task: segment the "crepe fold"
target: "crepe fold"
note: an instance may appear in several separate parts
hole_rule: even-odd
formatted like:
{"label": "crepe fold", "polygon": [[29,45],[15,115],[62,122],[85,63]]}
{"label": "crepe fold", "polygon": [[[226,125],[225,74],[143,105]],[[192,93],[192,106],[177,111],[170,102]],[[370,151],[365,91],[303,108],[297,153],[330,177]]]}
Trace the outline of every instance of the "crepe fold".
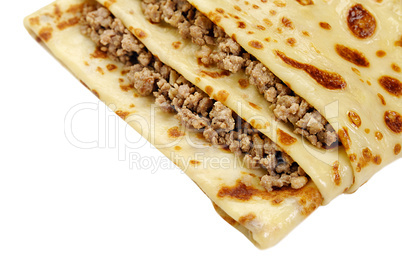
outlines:
{"label": "crepe fold", "polygon": [[[244,33],[236,28],[237,22],[233,20],[229,13],[242,17],[248,26],[257,25],[262,15],[253,16],[255,10],[269,13],[270,8],[258,8],[238,2],[236,7],[229,1],[189,1],[232,36],[245,48],[291,86],[293,90],[313,104],[339,132],[343,146],[328,150],[316,148],[299,136],[294,134],[288,125],[276,120],[265,100],[251,84],[244,88],[239,87],[239,80],[247,78],[244,73],[229,74],[224,76],[212,75],[220,70],[199,65],[194,54],[199,48],[189,40],[183,40],[175,29],[153,24],[146,20],[141,9],[141,0],[119,0],[97,1],[107,8],[156,56],[214,99],[224,104],[277,144],[301,166],[311,179],[307,185],[297,190],[286,187],[270,192],[265,191],[257,181],[267,172],[261,169],[248,169],[236,155],[226,150],[210,146],[199,134],[180,125],[178,120],[171,114],[163,112],[155,106],[153,97],[140,97],[130,86],[124,71],[123,64],[110,59],[106,54],[98,50],[95,43],[80,32],[80,18],[83,5],[95,1],[75,0],[59,0],[26,18],[24,22],[29,32],[43,45],[92,92],[107,105],[116,107],[115,112],[185,172],[209,197],[220,215],[243,233],[260,248],[266,248],[277,243],[321,204],[326,204],[345,191],[353,191],[379,169],[396,158],[396,145],[400,139],[398,118],[402,105],[395,100],[400,96],[386,95],[381,87],[381,95],[386,105],[376,103],[380,89],[370,77],[378,77],[364,73],[364,88],[359,79],[346,71],[340,72],[347,82],[347,87],[340,92],[324,89],[301,70],[288,65],[275,50],[302,62],[319,62],[322,69],[336,66],[342,71],[347,63],[338,60],[334,63],[318,52],[320,43],[308,38],[297,40],[298,44],[308,40],[302,48],[312,53],[304,55],[301,50],[292,49],[294,55],[278,42],[284,38],[279,35],[275,37],[278,41],[263,45],[260,49],[250,48],[249,43],[266,37]],[[392,121],[391,127],[384,127],[384,121],[367,119],[388,112],[388,122]],[[349,120],[351,110],[358,114],[361,124]],[[383,46],[386,52],[395,56],[395,62],[401,61],[397,52]],[[240,183],[244,175],[253,177],[251,185]],[[360,130],[368,128],[376,138],[381,131],[382,139],[373,138]],[[398,16],[394,22],[390,20],[395,29],[400,30],[400,10]],[[357,173],[357,165],[362,157],[367,160]],[[392,78],[401,80],[399,74],[394,72]],[[313,44],[317,49],[314,54],[310,49]],[[218,8],[224,8],[224,14],[217,12]],[[218,168],[210,162],[218,160]],[[239,7],[242,11],[228,11]],[[373,87],[366,87],[369,81]],[[303,12],[308,13],[303,5]],[[386,69],[382,76],[387,76]],[[356,153],[355,161],[351,160]],[[363,70],[359,76],[363,78]]]}

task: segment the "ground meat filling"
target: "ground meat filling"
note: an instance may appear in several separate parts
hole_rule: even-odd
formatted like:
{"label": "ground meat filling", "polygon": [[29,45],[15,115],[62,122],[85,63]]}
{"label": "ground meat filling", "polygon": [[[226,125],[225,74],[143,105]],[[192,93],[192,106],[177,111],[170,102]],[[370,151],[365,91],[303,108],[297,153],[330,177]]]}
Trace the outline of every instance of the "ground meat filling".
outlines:
{"label": "ground meat filling", "polygon": [[338,138],[336,132],[323,116],[303,99],[297,95],[260,62],[244,51],[238,43],[225,34],[223,30],[215,25],[205,16],[193,7],[185,0],[142,0],[142,6],[145,17],[153,23],[166,23],[177,28],[184,39],[191,39],[192,42],[200,46],[200,50],[195,55],[204,66],[215,66],[221,69],[236,73],[243,69],[249,80],[250,84],[255,85],[267,101],[271,103],[271,108],[276,118],[285,122],[290,122],[294,127],[294,132],[300,134],[311,142],[315,146],[319,148],[329,148],[338,145]]}
{"label": "ground meat filling", "polygon": [[[273,142],[251,126],[219,101],[213,101],[208,95],[192,84],[174,70],[161,62],[158,58],[153,56],[138,39],[137,39],[124,27],[119,19],[113,17],[107,9],[99,4],[95,6],[86,6],[83,11],[82,26],[82,33],[91,38],[97,45],[100,50],[105,52],[113,59],[120,61],[126,65],[128,79],[139,94],[143,96],[154,95],[156,103],[163,112],[176,113],[176,118],[186,127],[195,131],[200,131],[206,140],[214,145],[228,149],[237,155],[242,156],[247,167],[253,169],[263,168],[268,171],[260,180],[261,185],[268,191],[285,186],[289,186],[296,189],[302,188],[308,181],[307,175],[290,156],[285,153]],[[179,8],[189,10],[187,2],[182,2]],[[246,178],[244,183],[248,183]]]}

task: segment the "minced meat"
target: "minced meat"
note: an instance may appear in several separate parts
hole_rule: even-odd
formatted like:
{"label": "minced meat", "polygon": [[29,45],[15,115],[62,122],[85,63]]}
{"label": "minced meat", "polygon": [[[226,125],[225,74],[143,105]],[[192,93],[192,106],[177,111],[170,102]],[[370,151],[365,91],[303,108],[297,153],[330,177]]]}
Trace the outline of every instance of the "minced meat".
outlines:
{"label": "minced meat", "polygon": [[311,142],[315,146],[319,148],[337,146],[338,140],[336,132],[328,122],[310,105],[305,100],[298,96],[284,84],[268,69],[264,65],[242,49],[240,45],[234,40],[225,34],[223,30],[217,26],[205,16],[185,0],[142,0],[142,8],[146,18],[155,24],[164,22],[174,27],[178,28],[179,32],[184,39],[191,39],[192,42],[200,46],[200,50],[195,55],[204,66],[215,66],[221,69],[236,73],[243,70],[248,77],[250,84],[255,85],[267,101],[271,103],[271,107],[276,118],[284,122],[290,122],[294,127],[294,132],[300,134]]}
{"label": "minced meat", "polygon": [[[82,26],[82,32],[96,42],[100,50],[107,52],[110,57],[126,64],[127,77],[137,92],[142,96],[154,95],[156,103],[163,112],[175,113],[182,125],[195,131],[201,131],[205,139],[214,145],[220,146],[228,149],[237,155],[243,155],[245,165],[252,169],[264,168],[268,173],[261,178],[261,185],[268,191],[272,191],[276,187],[289,186],[296,189],[303,187],[308,181],[307,175],[297,163],[268,138],[253,128],[230,109],[218,101],[214,101],[208,95],[192,84],[174,70],[155,57],[126,29],[118,18],[114,18],[110,12],[99,4],[92,6],[86,6],[83,13]],[[191,13],[191,8],[186,1],[165,1],[164,5],[166,9],[161,10],[155,6],[156,1],[142,1],[148,4],[147,17],[153,21],[160,21],[161,16],[177,22],[177,12],[186,12]],[[227,40],[221,44],[223,50],[235,54],[241,52],[237,43]],[[212,24],[204,17],[194,14],[197,21],[196,26],[202,29],[206,27],[214,28]],[[323,121],[315,114],[301,123],[307,124],[307,128],[316,128],[315,123],[308,123],[315,118],[318,123]],[[202,39],[206,32],[202,30],[196,35]],[[194,28],[190,33],[200,30]]]}

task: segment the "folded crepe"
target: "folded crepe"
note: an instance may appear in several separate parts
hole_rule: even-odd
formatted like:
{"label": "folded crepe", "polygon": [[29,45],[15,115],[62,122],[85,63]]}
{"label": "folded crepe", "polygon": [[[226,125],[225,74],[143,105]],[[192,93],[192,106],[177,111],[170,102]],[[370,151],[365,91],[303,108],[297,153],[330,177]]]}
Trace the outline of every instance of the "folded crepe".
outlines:
{"label": "folded crepe", "polygon": [[325,204],[344,192],[353,192],[377,171],[400,156],[402,127],[401,80],[402,49],[401,6],[396,2],[360,4],[349,2],[315,3],[311,1],[189,1],[121,0],[105,1],[59,0],[26,18],[24,23],[30,33],[72,72],[88,88],[105,103],[115,105],[116,113],[180,167],[210,198],[219,214],[261,248],[266,248],[278,242],[320,205]]}

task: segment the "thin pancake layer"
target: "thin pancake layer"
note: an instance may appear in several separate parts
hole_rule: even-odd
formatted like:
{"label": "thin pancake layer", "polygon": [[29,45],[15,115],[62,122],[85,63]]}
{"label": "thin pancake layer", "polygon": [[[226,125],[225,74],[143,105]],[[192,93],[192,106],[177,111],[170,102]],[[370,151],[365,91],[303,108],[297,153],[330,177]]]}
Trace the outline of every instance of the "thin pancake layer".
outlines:
{"label": "thin pancake layer", "polygon": [[399,0],[383,1],[365,1],[361,3],[354,1],[297,1],[293,0],[269,1],[189,0],[192,4],[218,25],[223,28],[228,35],[235,37],[238,42],[280,78],[288,83],[295,92],[310,102],[338,131],[339,136],[347,152],[354,171],[355,182],[348,192],[353,192],[370,178],[374,173],[401,156],[400,152],[402,133],[402,103],[400,99],[402,92],[402,6]]}
{"label": "thin pancake layer", "polygon": [[[25,19],[25,25],[32,35],[40,42],[98,97],[108,105],[116,106],[116,113],[154,145],[177,165],[185,171],[210,198],[232,218],[252,233],[252,240],[259,246],[263,248],[273,245],[281,239],[293,228],[321,204],[322,198],[316,186],[311,182],[300,190],[286,188],[269,193],[255,182],[247,186],[240,182],[245,175],[257,178],[263,175],[263,170],[250,170],[244,167],[235,155],[226,151],[209,146],[193,132],[180,126],[178,120],[171,115],[157,109],[152,105],[154,101],[152,97],[141,97],[131,90],[127,90],[127,81],[123,71],[123,65],[108,58],[106,54],[99,51],[91,40],[80,33],[79,18],[81,9],[85,1],[79,0],[61,0],[44,8]],[[211,159],[218,160],[224,165],[217,169],[215,165],[210,163]],[[105,6],[110,6],[108,1]],[[146,32],[142,31],[139,35]]]}

